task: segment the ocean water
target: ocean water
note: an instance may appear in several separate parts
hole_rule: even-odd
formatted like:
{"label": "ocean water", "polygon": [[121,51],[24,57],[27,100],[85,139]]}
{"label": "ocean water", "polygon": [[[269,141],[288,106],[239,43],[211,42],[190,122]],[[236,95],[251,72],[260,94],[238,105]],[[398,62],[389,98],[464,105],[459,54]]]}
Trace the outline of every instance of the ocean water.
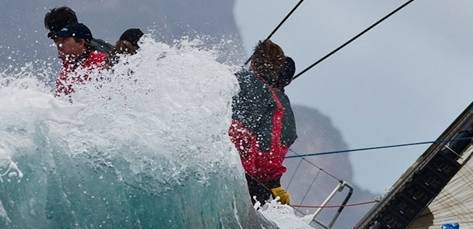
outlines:
{"label": "ocean water", "polygon": [[56,74],[46,65],[38,68],[29,65],[16,71],[0,70],[0,228],[36,229],[155,228],[271,228],[278,227],[254,210],[249,199],[243,171],[237,153],[228,139],[227,132],[231,117],[231,98],[239,89],[233,74],[235,68],[216,62],[216,55],[213,51],[200,48],[200,41],[180,41],[171,47],[145,37],[141,52],[131,57],[122,57],[120,63],[110,71],[91,74],[93,81],[76,87],[76,93],[69,97],[54,97],[52,90],[43,80]]}

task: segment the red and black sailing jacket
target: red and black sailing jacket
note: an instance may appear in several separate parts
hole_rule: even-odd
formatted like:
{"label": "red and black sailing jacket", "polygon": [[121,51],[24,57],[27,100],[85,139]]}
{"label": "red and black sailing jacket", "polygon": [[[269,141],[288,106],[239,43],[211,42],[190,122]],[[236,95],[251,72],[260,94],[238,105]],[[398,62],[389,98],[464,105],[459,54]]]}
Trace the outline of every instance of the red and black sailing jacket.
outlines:
{"label": "red and black sailing jacket", "polygon": [[78,84],[82,84],[90,80],[89,74],[94,70],[98,69],[99,70],[105,68],[107,61],[108,57],[106,53],[101,52],[97,51],[88,51],[81,56],[76,59],[72,60],[65,60],[61,71],[56,81],[56,96],[68,95],[74,92],[73,86]]}
{"label": "red and black sailing jacket", "polygon": [[246,173],[261,182],[271,182],[279,179],[286,170],[283,164],[284,157],[287,153],[290,146],[294,143],[297,138],[295,120],[289,99],[282,89],[272,87],[248,71],[236,73],[240,88],[239,94],[233,98],[233,102],[232,106],[233,110],[232,122],[229,132],[230,138],[233,143],[240,154],[241,160]]}

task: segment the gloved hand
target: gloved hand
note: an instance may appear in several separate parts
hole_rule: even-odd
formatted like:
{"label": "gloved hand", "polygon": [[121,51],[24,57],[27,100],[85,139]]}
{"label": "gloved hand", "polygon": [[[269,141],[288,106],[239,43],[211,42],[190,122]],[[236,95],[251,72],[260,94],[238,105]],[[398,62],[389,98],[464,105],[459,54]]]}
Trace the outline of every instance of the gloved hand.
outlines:
{"label": "gloved hand", "polygon": [[280,187],[275,187],[277,188],[272,188],[271,191],[273,195],[274,198],[279,197],[279,202],[280,200],[281,204],[290,204],[290,193],[285,190],[284,188]]}

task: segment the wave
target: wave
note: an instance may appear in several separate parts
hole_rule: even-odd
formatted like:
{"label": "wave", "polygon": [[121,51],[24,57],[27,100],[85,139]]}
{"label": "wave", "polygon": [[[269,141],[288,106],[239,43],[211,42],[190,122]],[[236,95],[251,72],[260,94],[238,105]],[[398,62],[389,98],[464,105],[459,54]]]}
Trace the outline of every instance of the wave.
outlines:
{"label": "wave", "polygon": [[7,71],[0,72],[0,228],[58,228],[270,228],[277,227],[255,212],[248,197],[246,183],[237,153],[228,139],[227,132],[231,119],[231,98],[239,89],[233,74],[235,68],[217,62],[215,52],[200,48],[200,42],[183,40],[172,46],[157,42],[149,37],[145,37],[139,53],[132,56],[122,56],[119,63],[111,70],[92,74],[92,82],[75,87],[76,92],[69,97],[54,97],[51,89],[41,78],[52,77],[50,69],[27,67],[14,74]]}

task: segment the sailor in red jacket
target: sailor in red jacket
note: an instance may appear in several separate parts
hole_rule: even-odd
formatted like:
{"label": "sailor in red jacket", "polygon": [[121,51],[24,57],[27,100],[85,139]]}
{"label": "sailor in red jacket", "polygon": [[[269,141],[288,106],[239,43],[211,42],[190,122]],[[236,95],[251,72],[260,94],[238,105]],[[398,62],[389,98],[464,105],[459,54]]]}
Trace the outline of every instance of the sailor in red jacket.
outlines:
{"label": "sailor in red jacket", "polygon": [[[291,78],[294,73],[294,65],[292,59],[285,57],[283,51],[279,46],[268,40],[258,44],[252,57],[250,71],[238,72],[237,77],[241,91],[233,100],[232,108],[233,108],[232,124],[229,130],[230,138],[239,152],[246,174],[251,198],[254,204],[254,196],[262,205],[271,195],[274,197],[278,196],[282,204],[289,204],[289,194],[281,187],[280,180],[286,169],[283,165],[283,160],[289,149],[297,137],[296,132],[295,120],[289,100],[283,89],[288,83],[286,78]],[[292,76],[285,76],[292,73]],[[293,68],[288,70],[288,66]]]}
{"label": "sailor in red jacket", "polygon": [[56,96],[68,95],[74,91],[74,85],[84,83],[90,80],[89,74],[94,70],[104,69],[106,67],[108,56],[104,52],[95,51],[90,48],[90,42],[93,38],[90,30],[84,24],[78,23],[73,23],[66,26],[52,35],[58,50],[58,57],[62,60],[63,64],[61,71],[56,81]]}

